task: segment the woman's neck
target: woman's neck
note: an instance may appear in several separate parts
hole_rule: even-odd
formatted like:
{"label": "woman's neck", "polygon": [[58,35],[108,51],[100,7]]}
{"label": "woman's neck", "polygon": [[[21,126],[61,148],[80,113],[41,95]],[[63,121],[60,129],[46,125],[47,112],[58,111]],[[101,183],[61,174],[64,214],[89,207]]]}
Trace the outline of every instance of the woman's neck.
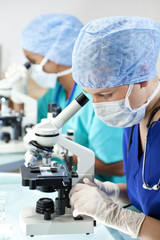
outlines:
{"label": "woman's neck", "polygon": [[[146,110],[145,118],[144,119],[142,123],[142,125],[146,126],[146,125],[151,114],[153,110],[159,106],[160,106],[160,90],[157,94],[147,107]],[[155,78],[155,84],[154,82],[152,93],[150,95],[154,92],[157,87],[159,82],[157,75]],[[159,119],[160,117],[160,111],[158,111],[153,118],[152,121],[155,121]]]}
{"label": "woman's neck", "polygon": [[71,73],[69,74],[58,78],[59,83],[61,84],[65,91],[66,95],[66,99],[68,99],[70,95],[74,85],[74,81],[72,77],[72,74]]}
{"label": "woman's neck", "polygon": [[[147,132],[147,126],[148,120],[153,110],[159,106],[160,106],[160,90],[155,97],[150,103],[147,107],[146,109],[146,113],[144,119],[139,125],[140,135],[142,151],[144,151],[145,141],[146,134]],[[154,116],[151,121],[151,122],[156,121],[160,118],[160,111],[158,111]],[[158,84],[158,77],[155,77],[155,85],[153,85],[153,90],[151,94],[150,95],[154,92]],[[150,81],[152,81],[151,79]]]}

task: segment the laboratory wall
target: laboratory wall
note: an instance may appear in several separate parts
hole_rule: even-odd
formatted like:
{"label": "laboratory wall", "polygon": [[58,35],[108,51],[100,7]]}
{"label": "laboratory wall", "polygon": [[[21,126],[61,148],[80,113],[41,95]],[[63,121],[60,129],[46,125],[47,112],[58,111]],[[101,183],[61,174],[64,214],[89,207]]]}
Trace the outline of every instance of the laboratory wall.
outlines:
{"label": "laboratory wall", "polygon": [[[71,14],[76,16],[85,24],[89,22],[90,20],[98,18],[111,16],[132,15],[140,16],[144,17],[148,17],[160,22],[160,0],[94,0],[26,0],[0,0],[0,70],[4,71],[10,64],[15,63],[23,63],[26,61],[24,57],[23,52],[20,46],[19,40],[21,32],[28,23],[30,21],[37,16],[44,13],[66,13]],[[157,65],[160,73],[160,59]]]}

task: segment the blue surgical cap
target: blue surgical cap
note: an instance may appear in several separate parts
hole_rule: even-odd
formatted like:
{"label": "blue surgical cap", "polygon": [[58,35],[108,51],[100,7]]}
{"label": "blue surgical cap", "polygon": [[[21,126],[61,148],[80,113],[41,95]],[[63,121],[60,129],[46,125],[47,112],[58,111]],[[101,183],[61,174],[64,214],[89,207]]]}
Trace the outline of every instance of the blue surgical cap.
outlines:
{"label": "blue surgical cap", "polygon": [[128,84],[132,84],[153,79],[156,74],[156,66],[160,45],[160,24],[150,19],[138,17],[124,17],[121,16],[117,17],[112,17],[99,19],[92,21],[82,28],[74,46],[72,61],[72,71],[74,80],[83,87],[88,88],[101,89]]}
{"label": "blue surgical cap", "polygon": [[64,14],[44,14],[34,19],[34,20],[29,23],[27,27],[23,30],[21,35],[20,42],[23,49],[39,54],[47,58],[47,59],[62,65],[71,66],[72,64],[72,53],[74,44],[79,33],[83,25],[76,17],[70,15]]}

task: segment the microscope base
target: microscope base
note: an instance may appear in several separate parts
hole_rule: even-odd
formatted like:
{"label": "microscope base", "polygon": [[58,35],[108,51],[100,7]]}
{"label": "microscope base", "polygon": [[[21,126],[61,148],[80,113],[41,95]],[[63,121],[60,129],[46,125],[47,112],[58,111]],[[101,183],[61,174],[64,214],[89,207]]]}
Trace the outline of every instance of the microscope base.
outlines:
{"label": "microscope base", "polygon": [[57,215],[53,214],[53,216],[51,220],[44,220],[44,215],[38,214],[35,211],[35,207],[29,206],[27,206],[22,209],[22,211],[20,215],[20,225],[23,232],[26,236],[36,235],[40,235],[61,234],[68,234],[93,233],[93,219],[84,215],[83,220],[74,220],[74,219],[71,213],[68,213],[64,215]]}

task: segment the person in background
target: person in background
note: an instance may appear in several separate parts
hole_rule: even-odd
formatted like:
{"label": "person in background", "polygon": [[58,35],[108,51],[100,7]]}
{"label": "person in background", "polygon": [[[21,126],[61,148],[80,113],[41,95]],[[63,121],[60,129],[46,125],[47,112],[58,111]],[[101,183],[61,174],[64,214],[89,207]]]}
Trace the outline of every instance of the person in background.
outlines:
{"label": "person in background", "polygon": [[[74,208],[73,215],[89,215],[107,226],[114,228],[128,234],[134,238],[138,237],[147,240],[160,240],[160,158],[160,95],[160,84],[157,74],[156,65],[160,48],[160,24],[150,19],[138,17],[125,17],[121,16],[108,18],[98,19],[91,22],[82,29],[76,42],[73,52],[73,76],[76,82],[88,93],[92,95],[94,109],[97,116],[107,125],[121,128],[125,128],[124,132],[123,145],[124,167],[127,180],[127,184],[117,184],[106,182],[102,183],[96,180],[93,184],[88,179],[84,179],[84,184],[78,184],[70,191],[70,204]],[[116,203],[117,201],[125,203],[130,202],[141,211],[140,213],[125,209]]]}
{"label": "person in background", "polygon": [[[82,88],[75,83],[72,76],[72,50],[77,37],[83,25],[76,17],[65,14],[43,14],[30,22],[26,28],[22,31],[21,38],[21,45],[24,51],[24,54],[31,64],[31,67],[29,71],[31,78],[41,86],[45,88],[49,88],[45,95],[38,99],[38,123],[43,118],[47,118],[48,103],[54,102],[63,109],[76,97],[83,91]],[[94,151],[96,157],[95,162],[95,167],[96,177],[102,180],[109,180],[115,182],[125,182],[125,178],[123,170],[122,143],[122,139],[123,129],[114,128],[107,126],[97,118],[94,112],[93,107],[90,101],[63,126],[62,133],[67,133],[67,129],[74,129],[74,141]]]}

